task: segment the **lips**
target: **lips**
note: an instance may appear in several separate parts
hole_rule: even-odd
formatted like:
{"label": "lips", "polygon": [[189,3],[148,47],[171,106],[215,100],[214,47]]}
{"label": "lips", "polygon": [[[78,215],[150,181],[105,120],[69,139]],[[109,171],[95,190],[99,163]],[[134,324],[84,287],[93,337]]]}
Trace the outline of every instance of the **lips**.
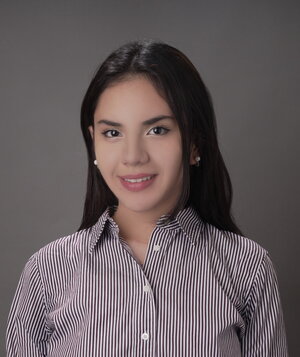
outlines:
{"label": "lips", "polygon": [[[120,177],[120,179],[122,186],[126,189],[130,191],[135,192],[141,191],[147,188],[153,184],[155,180],[157,175],[152,175],[152,177],[150,179],[139,182],[130,182],[124,179],[125,178],[134,176],[135,179],[138,176],[142,176],[138,178],[145,177],[146,177],[145,174],[139,175],[133,175]],[[151,176],[151,173],[150,175],[147,176]]]}
{"label": "lips", "polygon": [[155,175],[156,174],[151,174],[141,173],[139,174],[135,174],[123,176],[119,176],[123,179],[138,179],[151,176],[151,177]]}

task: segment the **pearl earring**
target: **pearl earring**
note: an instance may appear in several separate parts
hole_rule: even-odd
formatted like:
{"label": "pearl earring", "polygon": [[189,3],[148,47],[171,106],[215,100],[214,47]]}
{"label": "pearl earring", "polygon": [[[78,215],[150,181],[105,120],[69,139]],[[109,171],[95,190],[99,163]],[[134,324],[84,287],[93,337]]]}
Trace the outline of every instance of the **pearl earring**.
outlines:
{"label": "pearl earring", "polygon": [[197,162],[195,165],[197,167],[201,166],[200,165],[199,160],[200,162],[201,157],[200,159],[200,156],[198,156],[195,158]]}
{"label": "pearl earring", "polygon": [[94,160],[94,165],[97,165],[97,160]]}

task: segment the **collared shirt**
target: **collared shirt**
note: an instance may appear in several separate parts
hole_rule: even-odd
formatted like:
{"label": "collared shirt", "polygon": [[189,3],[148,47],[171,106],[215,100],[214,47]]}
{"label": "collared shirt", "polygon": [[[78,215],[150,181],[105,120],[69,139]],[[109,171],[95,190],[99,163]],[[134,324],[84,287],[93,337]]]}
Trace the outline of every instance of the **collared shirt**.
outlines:
{"label": "collared shirt", "polygon": [[173,221],[165,223],[163,215],[157,222],[150,237],[144,264],[140,265],[134,257],[128,245],[119,236],[119,227],[111,216],[116,206],[107,208],[94,226],[55,240],[42,248],[31,256],[24,267],[10,310],[6,334],[7,356],[30,357],[45,356],[58,357],[78,356],[87,357],[106,356],[167,357],[186,356],[191,357],[288,356],[285,329],[276,273],[268,251],[252,240],[243,236],[219,229],[201,220],[194,208],[189,206],[181,210]]}

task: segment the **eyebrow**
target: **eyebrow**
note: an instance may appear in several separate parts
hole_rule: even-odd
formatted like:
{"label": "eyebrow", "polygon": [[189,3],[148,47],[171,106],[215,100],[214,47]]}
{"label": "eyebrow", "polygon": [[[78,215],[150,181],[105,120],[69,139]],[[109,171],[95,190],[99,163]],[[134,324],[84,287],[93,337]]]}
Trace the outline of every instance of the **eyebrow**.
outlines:
{"label": "eyebrow", "polygon": [[[153,124],[164,119],[170,119],[174,120],[175,119],[173,116],[165,115],[159,115],[161,116],[154,117],[144,121],[141,123],[145,126]],[[105,124],[116,127],[121,127],[123,126],[121,123],[115,122],[105,119],[102,119],[98,121],[97,120],[97,124]]]}

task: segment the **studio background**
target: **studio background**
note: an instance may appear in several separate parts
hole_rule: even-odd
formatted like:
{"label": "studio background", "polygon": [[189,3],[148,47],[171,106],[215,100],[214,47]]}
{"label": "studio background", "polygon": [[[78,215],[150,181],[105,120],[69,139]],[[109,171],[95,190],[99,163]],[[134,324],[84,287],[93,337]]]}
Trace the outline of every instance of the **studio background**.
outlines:
{"label": "studio background", "polygon": [[109,53],[127,41],[148,38],[161,40],[176,47],[187,55],[198,69],[212,96],[217,120],[220,147],[233,184],[233,213],[239,226],[246,236],[257,242],[269,251],[277,273],[284,315],[290,355],[295,357],[300,350],[298,332],[300,289],[299,284],[299,81],[299,22],[299,1],[156,1],[131,0],[123,1],[8,1],[0,0],[0,55],[1,197],[1,256],[0,355],[5,356],[4,338],[8,313],[22,269],[30,256],[47,243],[76,231],[80,225],[86,188],[87,156],[80,128],[80,105],[88,85],[97,67]]}

